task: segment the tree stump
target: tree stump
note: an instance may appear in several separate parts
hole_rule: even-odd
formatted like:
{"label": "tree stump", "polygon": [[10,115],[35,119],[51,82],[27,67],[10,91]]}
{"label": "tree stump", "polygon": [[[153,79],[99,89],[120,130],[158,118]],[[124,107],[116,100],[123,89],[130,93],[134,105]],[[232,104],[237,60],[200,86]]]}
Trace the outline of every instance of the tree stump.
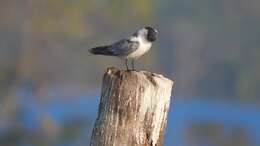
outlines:
{"label": "tree stump", "polygon": [[91,146],[162,146],[163,140],[164,130],[166,126],[168,110],[169,110],[171,91],[174,82],[160,75],[144,71],[125,71],[112,68],[108,68],[103,78],[102,93],[99,106],[98,116],[95,123],[91,139]]}

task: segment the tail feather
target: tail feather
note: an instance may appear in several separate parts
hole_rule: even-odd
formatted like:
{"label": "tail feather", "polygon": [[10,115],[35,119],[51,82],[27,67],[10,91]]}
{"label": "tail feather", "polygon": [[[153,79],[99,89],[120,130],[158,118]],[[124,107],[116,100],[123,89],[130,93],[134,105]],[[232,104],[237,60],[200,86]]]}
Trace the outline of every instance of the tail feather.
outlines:
{"label": "tail feather", "polygon": [[115,54],[111,51],[110,47],[111,49],[111,46],[99,46],[101,47],[97,47],[89,49],[89,51],[91,54],[100,55],[109,55],[110,56]]}

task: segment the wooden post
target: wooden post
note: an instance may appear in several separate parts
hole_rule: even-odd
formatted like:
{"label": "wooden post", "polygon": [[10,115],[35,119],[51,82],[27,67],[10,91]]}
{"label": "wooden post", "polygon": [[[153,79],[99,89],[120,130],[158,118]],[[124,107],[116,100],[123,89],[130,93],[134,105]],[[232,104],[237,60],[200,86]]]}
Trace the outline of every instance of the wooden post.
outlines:
{"label": "wooden post", "polygon": [[162,146],[163,140],[164,130],[166,126],[167,119],[167,115],[169,108],[171,92],[173,84],[174,82],[160,75],[144,71],[124,71],[113,68],[109,68],[106,72],[103,78],[102,93],[99,106],[99,110],[92,134],[91,141],[91,146]]}

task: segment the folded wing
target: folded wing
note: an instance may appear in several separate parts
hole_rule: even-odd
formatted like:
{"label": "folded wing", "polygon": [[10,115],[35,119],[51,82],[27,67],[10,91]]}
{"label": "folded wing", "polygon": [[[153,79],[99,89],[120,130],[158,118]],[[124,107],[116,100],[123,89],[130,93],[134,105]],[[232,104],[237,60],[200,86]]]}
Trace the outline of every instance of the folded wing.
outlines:
{"label": "folded wing", "polygon": [[116,43],[111,46],[111,50],[115,55],[120,56],[124,56],[129,54],[135,51],[136,51],[140,44],[138,44],[140,43],[136,41],[132,41],[128,39],[124,39],[126,40],[122,40]]}
{"label": "folded wing", "polygon": [[100,55],[117,56],[124,56],[129,54],[135,51],[139,46],[139,42],[135,41],[132,41],[128,39],[123,39],[125,40],[121,40],[111,45],[97,47],[89,49],[89,52],[96,55]]}

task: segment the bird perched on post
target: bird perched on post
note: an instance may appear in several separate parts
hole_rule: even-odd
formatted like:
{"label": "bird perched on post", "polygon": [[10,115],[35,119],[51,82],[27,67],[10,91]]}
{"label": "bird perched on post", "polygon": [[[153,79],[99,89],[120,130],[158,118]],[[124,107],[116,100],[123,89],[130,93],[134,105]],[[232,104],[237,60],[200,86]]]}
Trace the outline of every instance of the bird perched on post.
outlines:
{"label": "bird perched on post", "polygon": [[129,37],[116,42],[110,45],[101,46],[89,49],[89,52],[95,55],[99,55],[116,56],[125,59],[125,61],[126,69],[129,70],[128,64],[128,60],[131,60],[132,70],[135,70],[134,65],[134,61],[149,51],[151,47],[153,42],[157,39],[158,31],[150,26],[146,26],[138,30],[132,35]]}

